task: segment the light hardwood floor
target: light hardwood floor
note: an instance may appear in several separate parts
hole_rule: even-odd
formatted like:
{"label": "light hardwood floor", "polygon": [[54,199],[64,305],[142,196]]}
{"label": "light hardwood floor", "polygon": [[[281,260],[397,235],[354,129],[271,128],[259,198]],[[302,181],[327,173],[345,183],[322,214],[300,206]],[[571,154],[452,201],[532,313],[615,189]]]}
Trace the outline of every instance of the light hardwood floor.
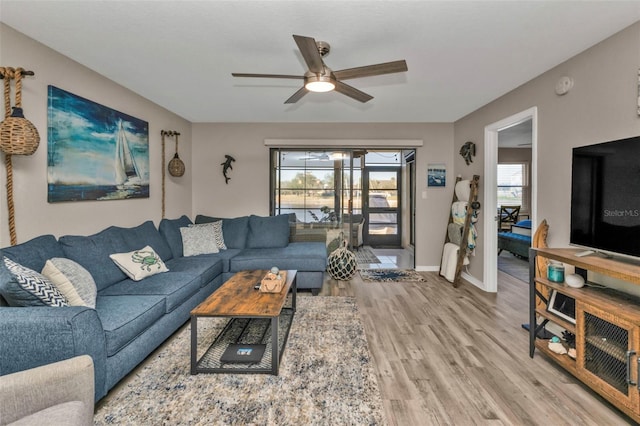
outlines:
{"label": "light hardwood floor", "polygon": [[427,283],[364,283],[357,274],[348,282],[326,279],[320,296],[356,296],[375,365],[387,420],[390,425],[610,425],[633,424],[627,417],[538,352],[532,360],[528,355],[528,334],[520,326],[528,321],[527,284],[499,271],[499,290],[497,294],[488,294],[465,282],[457,290],[435,273],[424,273]]}

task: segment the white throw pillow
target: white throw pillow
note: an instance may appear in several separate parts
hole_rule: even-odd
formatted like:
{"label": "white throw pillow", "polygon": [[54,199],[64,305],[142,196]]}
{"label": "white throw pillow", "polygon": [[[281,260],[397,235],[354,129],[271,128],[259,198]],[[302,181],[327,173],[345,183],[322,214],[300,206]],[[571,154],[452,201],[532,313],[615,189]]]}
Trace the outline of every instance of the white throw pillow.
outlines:
{"label": "white throw pillow", "polygon": [[144,248],[125,253],[116,253],[109,256],[119,268],[130,278],[135,281],[139,281],[147,277],[160,273],[170,271],[161,259],[150,246],[145,246]]}
{"label": "white throw pillow", "polygon": [[214,221],[216,222],[211,222],[199,224],[193,224],[188,226],[193,228],[202,227],[212,227],[214,231],[214,236],[216,244],[219,250],[227,250],[227,246],[225,245],[223,231],[222,227],[223,221]]}
{"label": "white throw pillow", "polygon": [[98,294],[98,290],[90,272],[86,270],[83,266],[73,260],[62,257],[55,257],[46,261],[41,273],[49,279],[68,300],[70,306],[86,306],[95,309],[96,305],[96,298]]}
{"label": "white throw pillow", "polygon": [[216,241],[214,226],[200,226],[205,224],[200,225],[187,227],[181,227],[180,230],[182,236],[183,248],[183,256],[187,257],[202,254],[218,253],[219,251]]}

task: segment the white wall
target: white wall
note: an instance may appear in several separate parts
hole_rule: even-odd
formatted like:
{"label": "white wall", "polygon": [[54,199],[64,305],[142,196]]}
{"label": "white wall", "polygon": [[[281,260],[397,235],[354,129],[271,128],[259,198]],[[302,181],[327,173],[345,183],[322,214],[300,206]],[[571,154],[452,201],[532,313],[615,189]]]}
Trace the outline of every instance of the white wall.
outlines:
{"label": "white wall", "polygon": [[[470,166],[466,166],[461,157],[456,156],[455,170],[466,170],[482,175],[484,166],[484,127],[532,107],[538,107],[538,222],[545,218],[550,225],[548,241],[549,246],[567,246],[569,242],[571,171],[571,151],[573,147],[640,135],[640,117],[637,113],[638,81],[638,71],[640,67],[640,22],[631,26],[543,74],[482,108],[455,122],[455,141],[456,151],[468,140],[477,142],[477,160]],[[478,223],[480,239],[475,262],[470,267],[471,275],[481,281],[483,276],[484,251],[482,247],[484,232],[481,219]],[[564,75],[574,78],[574,88],[564,96],[555,95],[554,88],[557,80]],[[484,195],[482,190],[479,198],[484,201]]]}
{"label": "white wall", "polygon": [[[41,139],[37,152],[31,156],[13,156],[14,182],[14,195],[17,237],[19,243],[45,233],[51,233],[57,236],[68,234],[88,234],[101,230],[110,225],[135,226],[151,218],[157,225],[161,217],[161,130],[174,130],[180,132],[180,155],[186,165],[186,174],[180,178],[172,178],[167,174],[167,218],[191,213],[191,178],[192,174],[191,157],[191,123],[60,54],[0,23],[0,39],[1,65],[14,68],[21,67],[35,72],[35,76],[23,79],[23,104],[25,115],[37,128]],[[53,85],[106,106],[149,122],[150,190],[150,199],[47,203],[47,85]],[[10,245],[7,221],[6,186],[6,175],[4,167],[0,165],[0,246]],[[167,146],[167,162],[174,156],[173,140]],[[145,72],[136,68],[132,63],[132,72]]]}
{"label": "white wall", "polygon": [[[236,123],[193,123],[193,149],[196,154],[193,159],[193,213],[227,217],[252,214],[269,215],[269,149],[264,144],[265,139],[421,139],[425,144],[416,151],[418,181],[416,215],[416,267],[420,269],[432,269],[439,266],[453,190],[453,125],[437,123],[427,124],[405,123],[273,123]],[[426,188],[427,163],[445,163],[449,171],[447,188]],[[237,159],[228,175],[232,178],[227,186],[224,182],[221,164],[226,153]],[[427,199],[421,198],[424,191]]]}

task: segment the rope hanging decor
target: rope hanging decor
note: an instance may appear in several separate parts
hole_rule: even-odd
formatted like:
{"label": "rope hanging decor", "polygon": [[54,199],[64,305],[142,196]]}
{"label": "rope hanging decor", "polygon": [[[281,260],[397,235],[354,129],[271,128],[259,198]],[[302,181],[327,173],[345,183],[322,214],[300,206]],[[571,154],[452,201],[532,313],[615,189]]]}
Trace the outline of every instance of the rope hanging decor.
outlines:
{"label": "rope hanging decor", "polygon": [[[31,155],[37,150],[40,140],[38,132],[35,126],[23,116],[21,105],[22,101],[22,75],[34,75],[33,71],[27,71],[22,68],[0,67],[0,78],[4,80],[4,96],[5,118],[0,124],[0,150],[5,153],[5,165],[7,176],[6,182],[9,230],[11,245],[17,244],[17,239],[15,227],[15,209],[13,199],[13,178],[12,155]],[[11,113],[10,83],[12,79],[16,79],[16,105]]]}
{"label": "rope hanging decor", "polygon": [[175,137],[175,142],[176,140],[174,158],[169,163],[168,168],[169,172],[172,176],[179,177],[183,175],[185,171],[185,165],[179,157],[178,154],[178,137],[180,133],[176,131],[169,131],[161,130],[162,142],[162,218],[165,218],[165,154],[165,136],[171,137]]}
{"label": "rope hanging decor", "polygon": [[[37,129],[31,122],[24,117],[22,107],[22,77],[25,69],[19,68],[15,69],[11,68],[4,68],[3,77],[5,81],[4,89],[5,101],[5,119],[0,125],[0,150],[6,154],[17,155],[31,155],[37,150],[40,139]],[[15,105],[13,112],[9,111],[7,107],[10,102],[10,83],[11,78],[15,79],[16,94]]]}

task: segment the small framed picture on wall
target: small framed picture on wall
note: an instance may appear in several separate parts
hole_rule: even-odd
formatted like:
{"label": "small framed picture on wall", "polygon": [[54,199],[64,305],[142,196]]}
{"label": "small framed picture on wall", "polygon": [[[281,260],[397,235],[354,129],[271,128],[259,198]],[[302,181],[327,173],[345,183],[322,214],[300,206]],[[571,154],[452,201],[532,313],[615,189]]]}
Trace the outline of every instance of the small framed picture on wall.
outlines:
{"label": "small framed picture on wall", "polygon": [[428,164],[427,177],[427,187],[446,187],[446,165],[443,163],[436,163],[434,164]]}

